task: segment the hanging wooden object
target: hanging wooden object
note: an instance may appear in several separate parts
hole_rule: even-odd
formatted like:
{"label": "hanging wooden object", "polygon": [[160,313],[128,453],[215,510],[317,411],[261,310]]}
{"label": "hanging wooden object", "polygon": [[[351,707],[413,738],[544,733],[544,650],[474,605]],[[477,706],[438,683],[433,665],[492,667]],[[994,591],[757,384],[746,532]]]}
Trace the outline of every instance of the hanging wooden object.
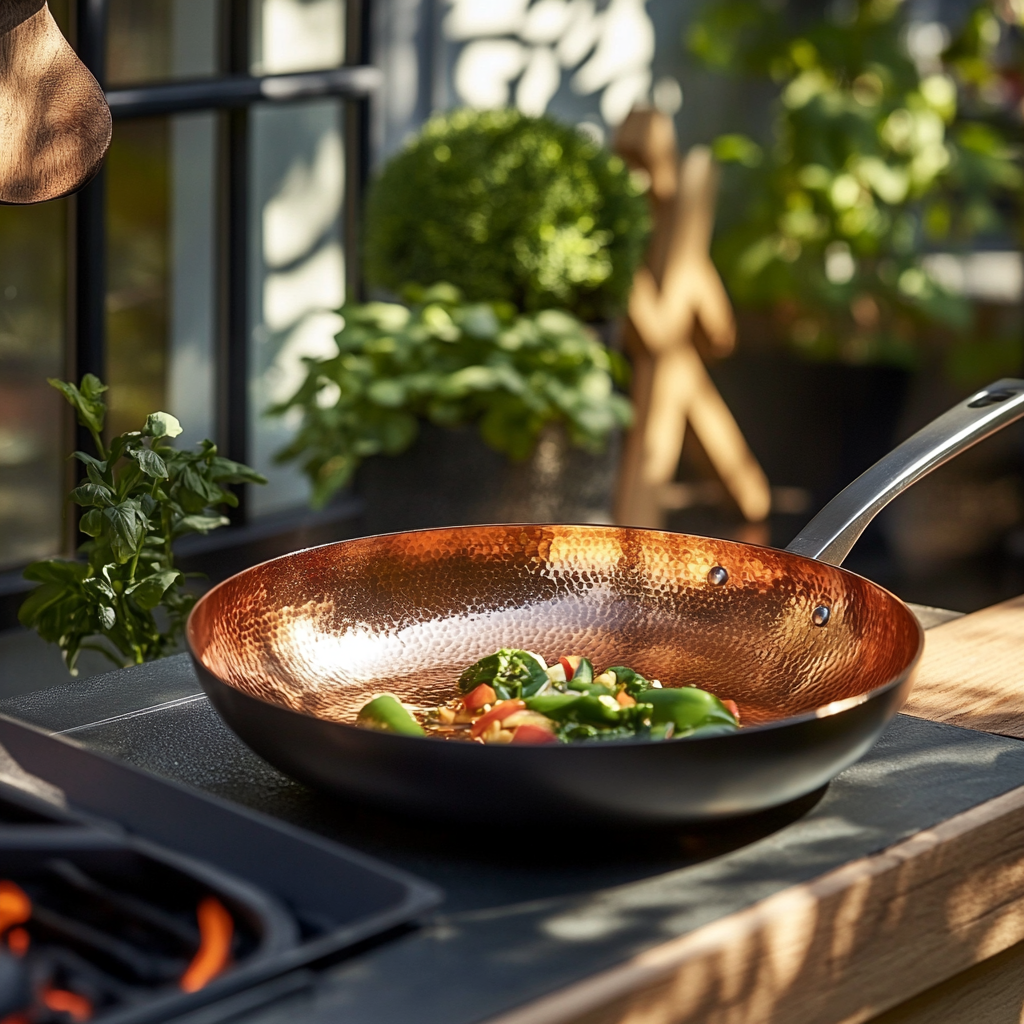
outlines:
{"label": "hanging wooden object", "polygon": [[626,347],[633,364],[634,425],[626,440],[616,502],[616,521],[623,525],[663,527],[688,422],[721,480],[749,523],[765,520],[771,503],[770,486],[729,410],[711,380],[693,341],[699,328],[715,355],[727,355],[735,345],[735,320],[725,289],[709,255],[717,188],[717,172],[708,147],[696,146],[680,161],[671,118],[654,110],[633,110],[616,135],[615,148],[630,165],[650,175],[650,196],[654,229],[646,260],[636,273],[629,302]]}
{"label": "hanging wooden object", "polygon": [[32,204],[70,194],[85,185],[96,173],[111,139],[111,118],[102,89],[68,44],[54,21],[44,0],[0,0],[0,202],[10,204]]}

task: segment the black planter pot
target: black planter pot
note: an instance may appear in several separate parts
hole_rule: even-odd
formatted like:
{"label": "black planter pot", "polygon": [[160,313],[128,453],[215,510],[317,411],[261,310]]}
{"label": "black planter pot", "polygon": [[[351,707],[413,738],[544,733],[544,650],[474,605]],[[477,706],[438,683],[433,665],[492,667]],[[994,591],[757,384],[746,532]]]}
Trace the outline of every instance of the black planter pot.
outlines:
{"label": "black planter pot", "polygon": [[365,504],[361,529],[367,534],[434,527],[488,523],[545,522],[609,523],[621,443],[618,436],[613,437],[604,453],[592,454],[572,447],[561,427],[550,426],[542,434],[531,459],[516,464],[487,446],[473,427],[446,429],[424,422],[417,442],[400,456],[370,458],[359,468],[354,488]]}
{"label": "black planter pot", "polygon": [[[711,374],[773,486],[799,487],[811,493],[810,506],[799,516],[774,517],[772,543],[786,544],[813,514],[894,446],[911,381],[911,372],[899,367],[879,365],[858,366],[835,363],[811,363],[783,353],[742,353],[712,368]],[[870,525],[846,565],[858,572],[858,562],[868,559],[873,564],[888,557],[884,530],[877,520]]]}

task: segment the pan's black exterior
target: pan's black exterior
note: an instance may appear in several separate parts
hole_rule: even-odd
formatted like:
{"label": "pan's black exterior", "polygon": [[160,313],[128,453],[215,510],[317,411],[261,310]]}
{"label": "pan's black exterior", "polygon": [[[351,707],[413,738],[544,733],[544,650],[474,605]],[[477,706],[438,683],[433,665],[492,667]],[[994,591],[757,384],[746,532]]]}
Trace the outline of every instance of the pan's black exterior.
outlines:
{"label": "pan's black exterior", "polygon": [[321,719],[253,698],[218,680],[193,658],[201,683],[221,716],[250,748],[287,774],[314,787],[408,815],[506,825],[530,822],[653,825],[724,818],[765,809],[813,792],[866,753],[902,705],[911,686],[916,662],[898,679],[868,695],[862,702],[819,718],[811,715],[723,736],[695,740],[494,747],[390,735]]}
{"label": "pan's black exterior", "polygon": [[[866,752],[905,700],[923,644],[921,627],[903,602],[872,582],[816,559],[736,542],[629,528],[555,525],[464,527],[362,538],[298,552],[247,570],[214,588],[198,603],[189,620],[188,641],[201,682],[221,716],[249,746],[281,770],[316,787],[407,814],[512,826],[529,821],[657,824],[715,819],[758,811],[811,793]],[[390,692],[423,709],[448,700],[461,668],[502,646],[525,647],[550,659],[566,652],[588,656],[598,668],[623,663],[669,686],[695,684],[738,702],[744,727],[736,734],[700,739],[543,745],[491,745],[387,734],[347,725],[374,692]]]}

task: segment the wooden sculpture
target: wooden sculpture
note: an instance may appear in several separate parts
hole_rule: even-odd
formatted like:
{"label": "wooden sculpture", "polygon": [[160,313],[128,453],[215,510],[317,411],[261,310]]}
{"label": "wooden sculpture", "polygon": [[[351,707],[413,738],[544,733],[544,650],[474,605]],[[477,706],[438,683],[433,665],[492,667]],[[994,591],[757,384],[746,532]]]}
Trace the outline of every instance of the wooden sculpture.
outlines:
{"label": "wooden sculpture", "polygon": [[724,485],[748,522],[759,523],[768,515],[771,499],[769,484],[729,410],[711,380],[693,341],[699,327],[715,354],[727,355],[735,344],[735,321],[726,292],[709,255],[717,186],[716,169],[708,149],[699,145],[680,161],[672,119],[654,110],[633,110],[616,135],[615,148],[630,165],[648,172],[654,229],[645,264],[636,273],[629,302],[626,347],[633,363],[634,426],[627,437],[618,487],[615,518],[622,525],[662,527],[688,422]]}
{"label": "wooden sculpture", "polygon": [[96,173],[111,139],[111,118],[102,89],[65,40],[43,0],[0,0],[0,202],[11,204],[37,203],[69,194],[84,186]]}

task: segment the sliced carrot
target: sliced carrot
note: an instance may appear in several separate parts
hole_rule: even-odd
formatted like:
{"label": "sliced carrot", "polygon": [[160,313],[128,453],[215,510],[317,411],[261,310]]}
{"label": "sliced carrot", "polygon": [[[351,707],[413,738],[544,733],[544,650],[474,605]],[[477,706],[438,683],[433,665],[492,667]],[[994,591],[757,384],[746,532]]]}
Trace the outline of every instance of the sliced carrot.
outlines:
{"label": "sliced carrot", "polygon": [[478,711],[486,705],[495,703],[497,699],[496,693],[492,687],[485,683],[481,683],[471,691],[463,697],[463,703],[466,709],[472,712]]}
{"label": "sliced carrot", "polygon": [[492,722],[499,722],[518,711],[526,709],[526,703],[522,700],[507,700],[498,703],[492,710],[483,715],[474,722],[471,728],[471,737],[476,738],[486,731]]}

